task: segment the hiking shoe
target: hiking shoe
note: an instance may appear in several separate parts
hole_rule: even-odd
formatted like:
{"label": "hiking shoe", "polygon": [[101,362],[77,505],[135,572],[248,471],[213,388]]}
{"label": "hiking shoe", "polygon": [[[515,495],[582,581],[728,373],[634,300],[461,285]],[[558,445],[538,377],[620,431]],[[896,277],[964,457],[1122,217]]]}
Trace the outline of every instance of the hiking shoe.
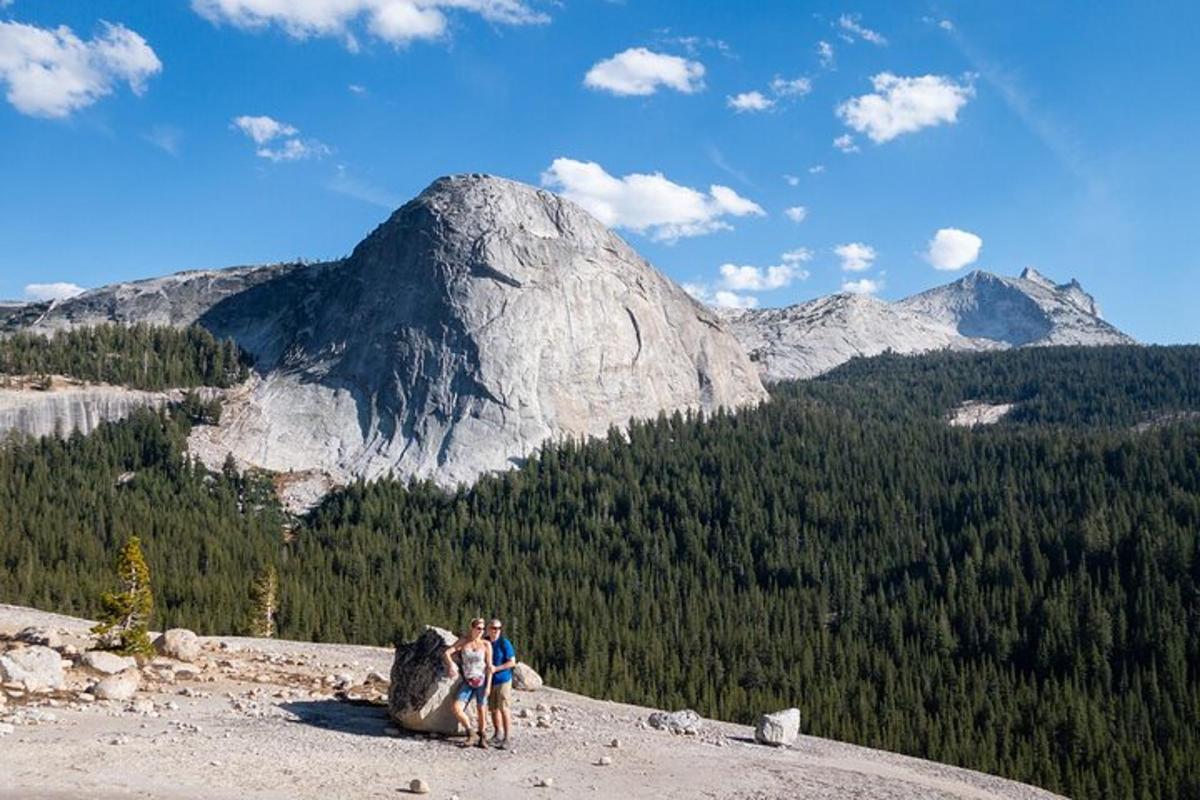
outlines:
{"label": "hiking shoe", "polygon": [[507,750],[508,746],[507,739],[501,739],[497,742],[495,744],[496,749],[502,751]]}
{"label": "hiking shoe", "polygon": [[478,739],[477,747],[485,750],[489,748],[488,742],[484,735],[481,734]]}
{"label": "hiking shoe", "polygon": [[504,737],[500,736],[499,734],[495,734],[490,740],[490,744],[497,747],[504,741]]}
{"label": "hiking shoe", "polygon": [[[459,747],[464,748],[469,748],[475,744],[475,735],[469,731],[466,735],[465,740],[459,744]],[[479,740],[482,741],[482,735]]]}

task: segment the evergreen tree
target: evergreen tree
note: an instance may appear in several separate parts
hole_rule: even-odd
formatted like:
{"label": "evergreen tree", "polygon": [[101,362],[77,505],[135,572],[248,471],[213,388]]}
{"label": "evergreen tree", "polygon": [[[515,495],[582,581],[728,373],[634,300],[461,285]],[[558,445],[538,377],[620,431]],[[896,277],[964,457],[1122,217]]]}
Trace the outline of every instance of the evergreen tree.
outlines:
{"label": "evergreen tree", "polygon": [[148,634],[148,625],[153,607],[153,597],[150,584],[150,572],[143,555],[139,537],[131,536],[122,548],[116,565],[118,588],[116,592],[105,592],[101,598],[102,611],[98,623],[92,630],[100,637],[101,646],[126,655],[151,653],[152,649]]}
{"label": "evergreen tree", "polygon": [[277,595],[278,591],[278,582],[276,568],[269,564],[258,572],[251,586],[251,604],[247,628],[248,635],[256,637],[271,638],[275,633],[275,620],[278,609]]}

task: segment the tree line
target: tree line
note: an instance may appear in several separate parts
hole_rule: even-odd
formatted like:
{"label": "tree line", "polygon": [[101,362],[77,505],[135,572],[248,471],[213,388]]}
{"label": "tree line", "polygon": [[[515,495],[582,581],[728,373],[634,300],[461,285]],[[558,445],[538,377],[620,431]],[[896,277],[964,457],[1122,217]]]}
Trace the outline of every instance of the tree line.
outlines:
{"label": "tree line", "polygon": [[248,375],[249,361],[232,340],[219,340],[201,327],[175,328],[142,324],[132,325],[105,324],[92,327],[75,328],[47,335],[19,331],[0,337],[0,375],[44,377],[61,375],[85,381],[100,382],[146,390],[203,386],[228,387],[245,380]]}

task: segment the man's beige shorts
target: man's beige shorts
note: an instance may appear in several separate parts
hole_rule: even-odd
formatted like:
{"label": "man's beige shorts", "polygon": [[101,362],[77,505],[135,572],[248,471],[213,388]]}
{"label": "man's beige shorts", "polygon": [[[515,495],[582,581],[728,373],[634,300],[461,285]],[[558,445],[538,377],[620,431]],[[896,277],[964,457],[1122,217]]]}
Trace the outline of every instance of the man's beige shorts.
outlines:
{"label": "man's beige shorts", "polygon": [[493,684],[488,700],[488,705],[491,710],[502,710],[510,708],[511,702],[511,691],[512,683],[511,681],[500,684]]}

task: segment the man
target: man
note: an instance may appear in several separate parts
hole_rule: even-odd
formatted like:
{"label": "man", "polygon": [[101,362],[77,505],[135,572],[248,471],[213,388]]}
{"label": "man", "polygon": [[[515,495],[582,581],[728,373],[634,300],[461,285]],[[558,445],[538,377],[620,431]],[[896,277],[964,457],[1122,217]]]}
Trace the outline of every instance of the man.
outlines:
{"label": "man", "polygon": [[498,619],[492,619],[488,626],[487,635],[492,644],[492,686],[488,702],[491,712],[494,733],[492,744],[498,749],[506,749],[511,726],[511,710],[512,670],[517,664],[514,647],[508,639],[502,635],[502,622]]}

